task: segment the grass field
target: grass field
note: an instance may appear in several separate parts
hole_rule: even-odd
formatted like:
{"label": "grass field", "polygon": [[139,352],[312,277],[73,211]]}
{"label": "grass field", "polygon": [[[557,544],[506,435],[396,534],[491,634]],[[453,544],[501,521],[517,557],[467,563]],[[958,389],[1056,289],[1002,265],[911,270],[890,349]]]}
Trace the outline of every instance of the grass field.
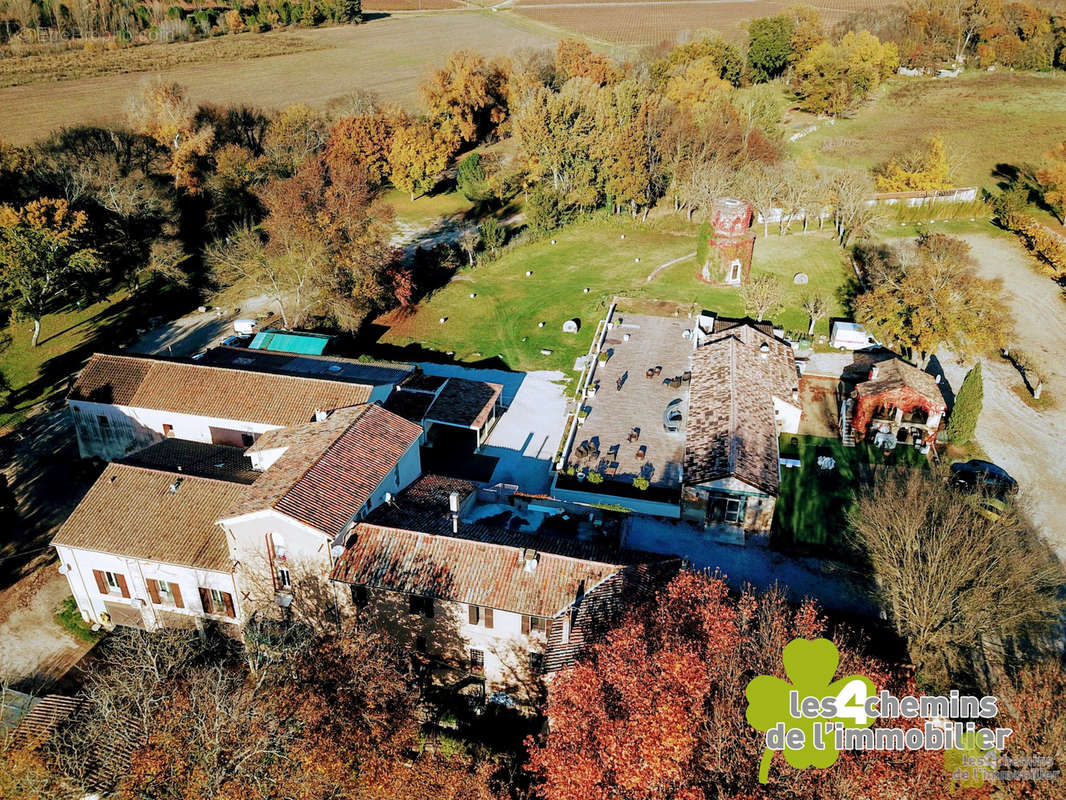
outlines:
{"label": "grass field", "polygon": [[[361,25],[294,31],[275,35],[295,38],[310,45],[314,50],[260,58],[245,58],[214,63],[190,63],[159,70],[161,77],[185,85],[193,102],[254,105],[272,109],[300,101],[320,107],[357,90],[373,90],[385,100],[413,108],[417,103],[417,86],[428,68],[443,61],[450,52],[464,46],[490,57],[504,55],[522,47],[553,46],[562,35],[517,16],[486,11],[458,11],[376,17]],[[50,83],[35,83],[0,89],[0,140],[21,145],[64,125],[114,123],[122,118],[125,102],[144,80],[144,73],[135,72]],[[212,44],[211,40],[188,45],[193,49]],[[274,34],[262,34],[256,41],[269,41]]]}
{"label": "grass field", "polygon": [[139,72],[153,72],[193,63],[220,63],[273,56],[317,49],[320,45],[304,37],[285,33],[231,35],[194,42],[184,43],[151,44],[120,49],[89,52],[79,48],[53,53],[30,53],[0,58],[0,88],[36,83],[54,82],[94,76]]}
{"label": "grass field", "polygon": [[[569,371],[576,357],[587,351],[596,324],[615,295],[670,301],[735,315],[744,312],[736,289],[713,287],[697,281],[694,257],[661,271],[651,283],[646,278],[657,266],[695,251],[695,230],[664,222],[643,226],[620,220],[576,225],[557,234],[557,245],[545,240],[507,250],[497,261],[462,271],[411,314],[396,314],[378,322],[389,327],[380,340],[385,345],[400,347],[413,344],[443,353],[453,353],[456,361],[477,362],[497,358],[512,369],[556,369]],[[773,320],[786,327],[806,329],[807,319],[798,302],[804,289],[820,289],[830,293],[848,277],[848,267],[828,233],[806,234],[757,240],[752,274],[771,271],[787,283],[787,309]],[[561,333],[563,321],[576,317],[582,321],[579,335]],[[808,287],[793,286],[792,277],[798,271],[807,272],[811,281]],[[541,349],[553,350],[550,356],[541,355]]]}
{"label": "grass field", "polygon": [[1050,147],[1066,138],[1066,74],[1061,72],[1037,74],[987,73],[968,73],[954,79],[895,78],[876,94],[875,99],[852,117],[822,127],[793,144],[795,152],[809,151],[821,163],[837,166],[873,167],[929,134],[940,132],[958,166],[951,177],[956,185],[996,186],[996,164],[1038,164]]}
{"label": "grass field", "polygon": [[113,348],[128,338],[146,313],[143,301],[139,310],[128,292],[121,290],[94,304],[50,314],[43,319],[39,347],[31,347],[32,322],[28,320],[12,321],[3,333],[3,342],[0,351],[0,371],[11,388],[9,406],[0,409],[0,428],[14,424],[23,419],[31,406],[55,394],[65,391],[68,377],[81,368],[84,361],[95,350]]}

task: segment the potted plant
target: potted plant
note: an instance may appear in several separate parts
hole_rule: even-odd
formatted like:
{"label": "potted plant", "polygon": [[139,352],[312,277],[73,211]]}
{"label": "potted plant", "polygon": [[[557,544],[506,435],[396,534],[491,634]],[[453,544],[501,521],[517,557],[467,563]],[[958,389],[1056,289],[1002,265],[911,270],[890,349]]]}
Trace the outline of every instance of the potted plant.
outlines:
{"label": "potted plant", "polygon": [[641,491],[645,491],[650,487],[650,482],[647,478],[640,476],[633,478],[632,486],[637,489]]}

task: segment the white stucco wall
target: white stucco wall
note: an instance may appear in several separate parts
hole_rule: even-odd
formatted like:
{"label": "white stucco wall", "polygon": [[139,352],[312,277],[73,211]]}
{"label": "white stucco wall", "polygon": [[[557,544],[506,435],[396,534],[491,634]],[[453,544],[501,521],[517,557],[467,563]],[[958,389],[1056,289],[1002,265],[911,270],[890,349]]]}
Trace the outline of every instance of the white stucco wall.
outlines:
{"label": "white stucco wall", "polygon": [[[131,601],[140,599],[144,603],[142,613],[146,626],[150,628],[162,624],[157,612],[161,611],[240,624],[243,620],[242,610],[233,576],[227,573],[130,558],[100,552],[57,546],[60,563],[70,568],[66,575],[72,592],[84,619],[91,622],[99,622],[101,613],[106,611],[105,601],[137,607]],[[228,593],[233,598],[235,618],[205,613],[199,594],[200,588],[214,589]],[[181,593],[184,609],[168,604],[153,605],[145,582],[148,578],[178,584]],[[106,595],[100,594],[93,571],[118,573],[125,577],[130,595],[128,601],[117,592]]]}
{"label": "white stucco wall", "polygon": [[[164,437],[164,425],[172,425],[171,436],[184,440],[212,443],[212,427],[257,436],[266,431],[282,427],[239,420],[202,416],[76,400],[71,400],[70,405],[82,457],[98,456],[108,460],[117,458],[158,441]],[[108,433],[104,433],[97,419],[102,416],[109,420]]]}
{"label": "white stucco wall", "polygon": [[780,432],[792,434],[797,432],[800,422],[802,414],[801,408],[775,396],[773,402],[775,413],[775,418],[778,423]]}
{"label": "white stucco wall", "polygon": [[451,663],[461,670],[468,670],[471,649],[481,650],[484,660],[483,674],[488,692],[527,688],[539,678],[531,673],[530,653],[543,653],[547,638],[543,631],[522,632],[522,614],[493,608],[493,627],[485,627],[483,608],[479,615],[479,624],[471,625],[469,606],[465,603],[439,599],[433,600],[434,615],[430,617],[410,612],[410,595],[381,589],[368,589],[368,605],[361,610],[352,603],[350,584],[336,583],[342,613],[368,615],[370,619],[386,628],[405,646],[413,648],[418,637],[424,638],[427,654]]}

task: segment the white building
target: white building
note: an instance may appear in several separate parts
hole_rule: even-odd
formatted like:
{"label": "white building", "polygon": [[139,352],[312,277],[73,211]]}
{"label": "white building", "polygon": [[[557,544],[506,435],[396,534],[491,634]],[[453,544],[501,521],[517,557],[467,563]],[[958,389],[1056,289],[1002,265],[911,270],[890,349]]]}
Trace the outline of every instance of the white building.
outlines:
{"label": "white building", "polygon": [[97,456],[111,461],[165,438],[247,447],[267,431],[314,420],[316,413],[369,402],[373,386],[340,380],[260,372],[139,356],[93,354],[72,388],[68,398],[82,457]]}

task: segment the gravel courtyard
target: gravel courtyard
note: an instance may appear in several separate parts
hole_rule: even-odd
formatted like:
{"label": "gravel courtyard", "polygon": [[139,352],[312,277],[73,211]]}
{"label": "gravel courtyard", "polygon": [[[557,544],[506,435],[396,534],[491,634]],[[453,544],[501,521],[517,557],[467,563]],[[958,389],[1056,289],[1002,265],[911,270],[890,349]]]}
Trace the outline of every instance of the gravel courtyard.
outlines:
{"label": "gravel courtyard", "polygon": [[[1011,387],[1024,386],[1020,375],[1005,359],[989,358],[983,364],[984,404],[977,430],[977,440],[992,460],[1010,472],[1020,483],[1020,497],[1060,559],[1066,560],[1066,496],[1062,456],[1066,449],[1066,311],[1061,290],[1053,280],[1036,272],[1022,246],[1008,238],[984,234],[961,236],[972,246],[981,276],[1003,279],[1005,297],[1014,316],[1016,328],[1015,347],[1037,357],[1048,374],[1044,392],[1055,406],[1038,412],[1024,403]],[[969,365],[959,365],[951,355],[942,353],[939,358],[951,386],[957,390]]]}

